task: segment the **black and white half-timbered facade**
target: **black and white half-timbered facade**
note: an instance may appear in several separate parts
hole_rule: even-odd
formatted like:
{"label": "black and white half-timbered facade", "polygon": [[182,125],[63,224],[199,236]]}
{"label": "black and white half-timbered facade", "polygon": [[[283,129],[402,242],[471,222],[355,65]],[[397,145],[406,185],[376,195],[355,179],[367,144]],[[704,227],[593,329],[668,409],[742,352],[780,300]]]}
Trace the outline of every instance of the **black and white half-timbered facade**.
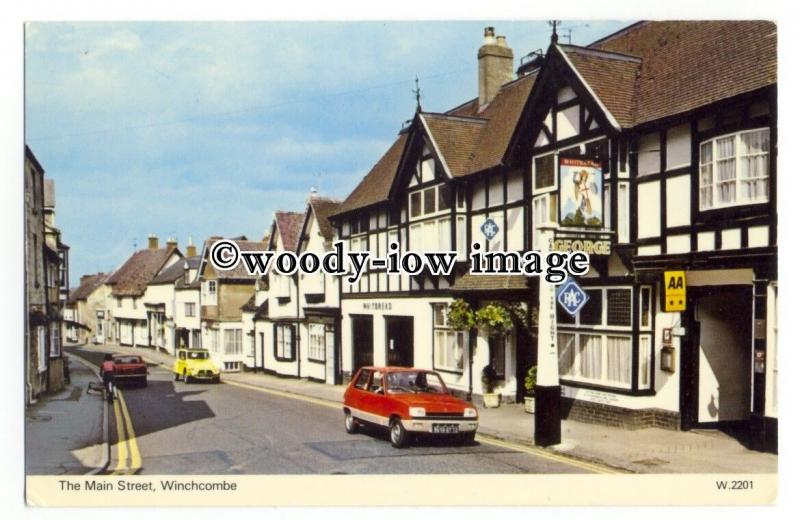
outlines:
{"label": "black and white half-timbered facade", "polygon": [[[556,320],[562,416],[633,428],[656,426],[668,428],[732,427],[748,433],[754,448],[777,450],[777,170],[777,73],[776,28],[771,22],[725,22],[639,22],[583,48],[556,41],[513,72],[514,58],[504,39],[488,27],[479,54],[479,97],[444,113],[418,111],[387,152],[331,217],[339,238],[352,250],[368,250],[383,258],[390,242],[398,242],[402,251],[458,251],[459,264],[451,276],[367,274],[356,286],[340,281],[342,368],[345,378],[362,365],[410,365],[438,369],[453,389],[468,394],[481,394],[481,368],[491,364],[502,380],[499,390],[506,400],[522,399],[524,373],[536,359],[536,323],[546,317],[538,305],[539,279],[520,276],[482,276],[468,273],[465,260],[474,241],[487,251],[584,250],[591,255],[591,271],[577,281],[590,297],[575,318],[559,310]],[[448,328],[446,308],[457,297],[476,305],[493,299],[517,303],[526,317],[503,339]],[[685,310],[669,310],[665,299],[665,271],[685,272]],[[480,227],[491,219],[500,231],[489,240]]]}

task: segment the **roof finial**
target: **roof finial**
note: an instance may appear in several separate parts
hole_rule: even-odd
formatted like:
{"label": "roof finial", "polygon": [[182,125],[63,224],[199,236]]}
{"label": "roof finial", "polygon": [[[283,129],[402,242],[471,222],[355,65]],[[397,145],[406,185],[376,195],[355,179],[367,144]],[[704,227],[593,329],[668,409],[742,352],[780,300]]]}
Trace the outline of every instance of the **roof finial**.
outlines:
{"label": "roof finial", "polygon": [[561,23],[561,21],[557,20],[551,20],[547,22],[552,28],[551,40],[551,44],[557,44],[558,42],[558,37],[557,28]]}
{"label": "roof finial", "polygon": [[421,112],[421,90],[419,86],[419,81],[418,76],[415,76],[415,88],[411,92],[415,94],[416,102],[416,111],[417,113]]}

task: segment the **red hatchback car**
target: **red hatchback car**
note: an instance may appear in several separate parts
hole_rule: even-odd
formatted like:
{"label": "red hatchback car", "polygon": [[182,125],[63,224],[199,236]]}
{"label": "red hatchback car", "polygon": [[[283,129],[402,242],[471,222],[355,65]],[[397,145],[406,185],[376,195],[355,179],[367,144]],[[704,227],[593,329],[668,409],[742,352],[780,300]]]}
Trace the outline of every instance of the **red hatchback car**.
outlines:
{"label": "red hatchback car", "polygon": [[126,382],[131,381],[135,382],[142,386],[147,386],[147,381],[148,369],[144,360],[139,355],[126,355],[114,355],[112,359],[114,364],[114,376],[115,384],[119,385]]}
{"label": "red hatchback car", "polygon": [[392,445],[397,448],[403,447],[408,443],[409,435],[418,433],[432,435],[459,436],[464,443],[473,442],[478,426],[478,412],[473,405],[451,395],[438,373],[430,370],[402,367],[362,367],[348,386],[344,394],[345,427],[348,433],[356,433],[360,425],[368,423],[389,428]]}

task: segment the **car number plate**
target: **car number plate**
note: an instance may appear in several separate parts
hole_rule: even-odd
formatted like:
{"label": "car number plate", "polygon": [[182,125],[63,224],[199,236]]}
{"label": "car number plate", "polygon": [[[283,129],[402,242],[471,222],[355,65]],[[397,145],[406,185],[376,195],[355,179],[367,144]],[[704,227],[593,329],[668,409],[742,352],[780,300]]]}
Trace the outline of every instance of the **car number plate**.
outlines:
{"label": "car number plate", "polygon": [[432,433],[439,433],[450,434],[459,432],[459,424],[432,424]]}

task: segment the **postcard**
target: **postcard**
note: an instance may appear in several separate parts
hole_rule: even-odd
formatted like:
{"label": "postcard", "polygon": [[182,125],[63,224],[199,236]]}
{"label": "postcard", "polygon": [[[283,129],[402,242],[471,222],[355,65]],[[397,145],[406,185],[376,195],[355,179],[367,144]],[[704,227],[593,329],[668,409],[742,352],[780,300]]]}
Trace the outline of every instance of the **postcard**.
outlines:
{"label": "postcard", "polygon": [[24,233],[24,393],[26,503],[30,506],[555,505],[770,505],[776,498],[778,475],[777,23],[763,20],[527,20],[495,21],[171,21],[29,21],[25,24]]}

